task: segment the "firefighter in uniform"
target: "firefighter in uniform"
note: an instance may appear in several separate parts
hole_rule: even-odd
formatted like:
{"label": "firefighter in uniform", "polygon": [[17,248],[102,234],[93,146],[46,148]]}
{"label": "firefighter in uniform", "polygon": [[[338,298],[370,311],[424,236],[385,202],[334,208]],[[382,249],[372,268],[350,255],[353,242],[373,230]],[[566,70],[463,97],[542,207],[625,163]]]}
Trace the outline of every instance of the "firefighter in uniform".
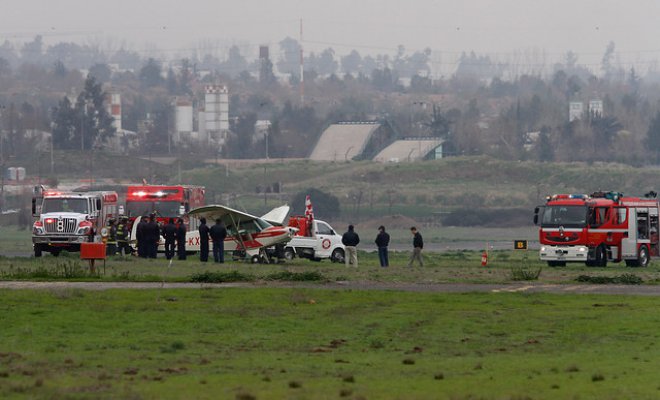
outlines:
{"label": "firefighter in uniform", "polygon": [[132,254],[132,252],[128,242],[128,234],[127,217],[121,217],[117,226],[116,232],[117,244],[117,250],[119,255],[128,255]]}
{"label": "firefighter in uniform", "polygon": [[117,229],[115,224],[115,220],[116,219],[112,218],[108,220],[107,231],[106,248],[106,252],[108,256],[113,256],[116,254],[117,246]]}

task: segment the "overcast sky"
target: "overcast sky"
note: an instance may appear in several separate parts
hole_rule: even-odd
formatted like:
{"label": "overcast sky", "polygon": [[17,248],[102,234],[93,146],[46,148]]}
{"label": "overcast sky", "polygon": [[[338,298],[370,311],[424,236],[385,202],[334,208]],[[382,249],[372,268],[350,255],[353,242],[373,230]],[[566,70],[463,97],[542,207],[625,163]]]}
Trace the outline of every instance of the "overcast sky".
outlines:
{"label": "overcast sky", "polygon": [[139,51],[155,46],[173,55],[186,53],[203,43],[225,46],[233,44],[255,49],[260,44],[271,44],[271,53],[277,58],[277,42],[287,36],[299,39],[299,19],[304,21],[304,46],[307,51],[333,47],[338,54],[344,54],[354,47],[363,54],[394,53],[397,45],[402,44],[410,51],[428,47],[438,54],[471,51],[496,55],[508,55],[521,50],[543,50],[551,61],[570,49],[578,53],[580,63],[599,63],[608,41],[614,41],[620,57],[643,64],[660,57],[660,0],[638,0],[627,2],[616,0],[410,0],[277,0],[130,0],[0,0],[0,40],[27,41],[38,33],[43,33],[45,42],[70,41],[118,46],[122,44]]}

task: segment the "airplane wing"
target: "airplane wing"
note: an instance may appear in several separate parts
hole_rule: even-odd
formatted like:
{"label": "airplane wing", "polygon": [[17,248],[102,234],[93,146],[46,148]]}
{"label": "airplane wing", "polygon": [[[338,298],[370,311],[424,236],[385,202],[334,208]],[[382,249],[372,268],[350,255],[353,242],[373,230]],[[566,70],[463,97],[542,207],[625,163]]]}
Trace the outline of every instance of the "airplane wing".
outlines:
{"label": "airplane wing", "polygon": [[205,217],[210,224],[217,219],[220,218],[227,228],[227,230],[236,225],[240,226],[247,222],[259,219],[258,217],[221,205],[209,205],[196,208],[190,211],[188,214],[197,218]]}
{"label": "airplane wing", "polygon": [[288,215],[290,210],[290,206],[286,205],[282,205],[284,206],[277,207],[273,209],[266,214],[260,218],[275,226],[282,226],[284,223],[284,221]]}

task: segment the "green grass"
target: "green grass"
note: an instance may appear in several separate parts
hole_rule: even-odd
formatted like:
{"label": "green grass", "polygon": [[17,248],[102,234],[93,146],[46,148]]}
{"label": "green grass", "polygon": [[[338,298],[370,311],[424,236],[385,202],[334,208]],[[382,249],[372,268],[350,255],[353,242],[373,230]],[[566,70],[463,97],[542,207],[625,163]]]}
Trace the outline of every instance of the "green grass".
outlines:
{"label": "green grass", "polygon": [[0,316],[4,326],[0,342],[0,397],[5,398],[93,399],[114,398],[153,399],[183,398],[264,399],[276,398],[311,399],[361,398],[380,399],[454,399],[657,398],[660,389],[656,371],[660,367],[657,304],[656,298],[618,296],[515,294],[447,294],[297,289],[209,289],[205,290],[87,291],[79,290],[1,291]]}
{"label": "green grass", "polygon": [[501,250],[490,252],[488,267],[481,267],[481,251],[449,251],[441,253],[426,252],[424,256],[425,264],[423,268],[405,268],[411,252],[390,252],[390,268],[380,268],[376,253],[359,252],[359,269],[347,268],[342,264],[332,263],[327,260],[319,262],[298,259],[282,264],[251,264],[243,262],[229,262],[225,264],[202,263],[193,255],[184,261],[174,260],[171,266],[163,257],[155,260],[116,257],[108,259],[105,269],[99,261],[94,275],[90,273],[86,262],[79,260],[77,253],[64,254],[59,257],[45,256],[40,259],[0,257],[0,280],[73,281],[95,281],[208,282],[299,281],[317,282],[348,281],[392,283],[490,283],[499,284],[525,280],[531,275],[533,280],[548,284],[575,284],[580,276],[585,275],[593,278],[581,282],[603,283],[627,274],[642,280],[644,284],[660,284],[660,262],[654,261],[646,268],[631,268],[622,263],[609,265],[605,268],[587,267],[583,264],[569,264],[565,267],[551,268],[537,260],[536,251],[522,252]]}

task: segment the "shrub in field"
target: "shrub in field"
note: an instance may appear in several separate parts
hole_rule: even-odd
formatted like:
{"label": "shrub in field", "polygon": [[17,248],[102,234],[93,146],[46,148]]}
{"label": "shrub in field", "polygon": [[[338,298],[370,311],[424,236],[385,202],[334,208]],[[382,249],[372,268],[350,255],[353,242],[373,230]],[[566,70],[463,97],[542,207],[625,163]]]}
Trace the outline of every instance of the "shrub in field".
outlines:
{"label": "shrub in field", "polygon": [[294,272],[286,271],[280,271],[264,276],[264,280],[275,281],[326,281],[328,280],[324,275],[317,271]]}
{"label": "shrub in field", "polygon": [[542,270],[542,266],[537,269],[533,269],[526,266],[517,266],[515,267],[511,267],[511,274],[510,279],[514,281],[527,281],[538,280]]}
{"label": "shrub in field", "polygon": [[200,273],[196,273],[190,276],[190,282],[207,283],[239,282],[247,282],[255,280],[254,276],[247,274],[234,270],[229,272],[211,272],[207,271]]}
{"label": "shrub in field", "polygon": [[3,279],[71,279],[84,278],[99,278],[99,273],[92,273],[86,268],[82,266],[79,262],[71,260],[63,260],[58,262],[52,267],[47,267],[43,265],[39,265],[34,268],[27,267],[25,268],[15,268],[11,265],[9,270],[0,272],[0,277]]}
{"label": "shrub in field", "polygon": [[636,275],[627,273],[622,275],[614,276],[597,276],[581,275],[576,278],[576,281],[581,282],[595,284],[617,284],[638,285],[643,283],[643,279]]}

